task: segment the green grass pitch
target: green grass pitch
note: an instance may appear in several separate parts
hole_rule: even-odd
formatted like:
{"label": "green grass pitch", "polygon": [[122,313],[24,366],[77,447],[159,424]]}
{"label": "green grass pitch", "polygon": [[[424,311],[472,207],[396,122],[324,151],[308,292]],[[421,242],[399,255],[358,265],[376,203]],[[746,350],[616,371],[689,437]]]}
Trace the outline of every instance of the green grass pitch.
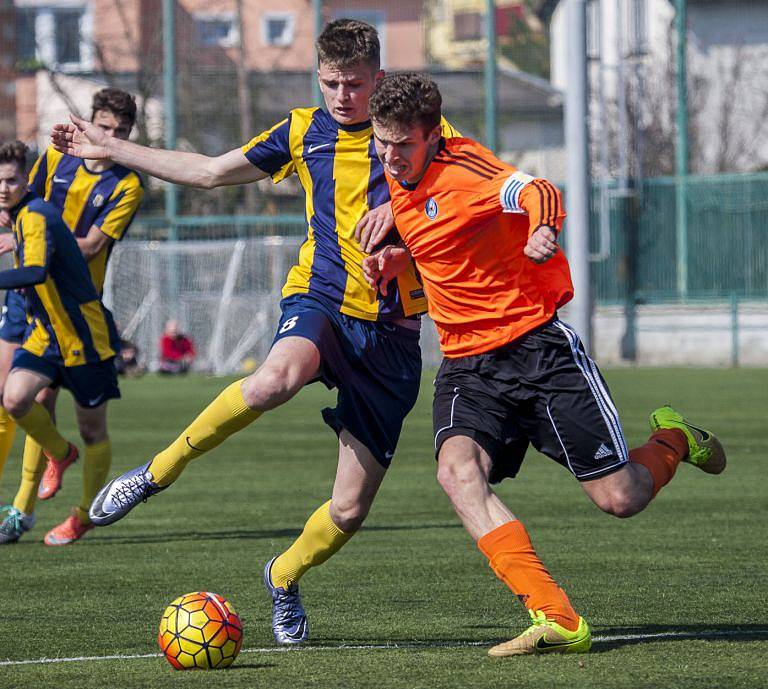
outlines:
{"label": "green grass pitch", "polygon": [[[646,512],[624,522],[600,513],[563,468],[531,452],[518,479],[502,484],[499,494],[525,523],[542,558],[592,626],[597,641],[590,655],[489,659],[485,649],[520,632],[528,622],[522,607],[494,576],[468,538],[435,481],[431,445],[431,377],[425,376],[420,401],[406,423],[397,457],[363,531],[334,558],[302,579],[302,592],[310,618],[312,649],[276,652],[269,625],[270,607],[260,579],[264,562],[289,544],[311,511],[328,498],[335,467],[336,439],[320,420],[319,409],[334,397],[317,384],[190,466],[178,483],[118,524],[92,532],[73,547],[46,548],[40,540],[79,497],[80,467],[69,469],[60,495],[38,507],[38,525],[17,544],[0,548],[0,661],[155,653],[157,627],[164,607],[179,594],[202,589],[230,598],[245,624],[244,650],[231,670],[179,673],[159,657],[0,666],[0,688],[265,687],[420,687],[643,688],[764,687],[768,677],[766,426],[768,370],[608,370],[607,375],[631,446],[645,440],[649,410],[669,401],[695,422],[718,431],[729,454],[728,470],[715,478],[686,465]],[[113,474],[144,462],[169,442],[227,381],[197,377],[173,380],[151,377],[123,382],[123,400],[113,404],[110,415],[114,452]],[[4,502],[11,500],[20,468],[19,437],[0,489]],[[70,396],[63,394],[59,405],[62,429],[74,436]]]}

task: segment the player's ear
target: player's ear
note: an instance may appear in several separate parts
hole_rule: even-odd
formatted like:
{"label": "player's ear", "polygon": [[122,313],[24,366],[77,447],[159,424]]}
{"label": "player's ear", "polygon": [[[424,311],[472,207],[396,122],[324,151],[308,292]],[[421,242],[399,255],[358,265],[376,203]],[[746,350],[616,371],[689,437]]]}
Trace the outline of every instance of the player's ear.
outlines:
{"label": "player's ear", "polygon": [[438,142],[442,134],[441,129],[441,125],[439,124],[428,132],[425,138],[430,144],[434,144]]}

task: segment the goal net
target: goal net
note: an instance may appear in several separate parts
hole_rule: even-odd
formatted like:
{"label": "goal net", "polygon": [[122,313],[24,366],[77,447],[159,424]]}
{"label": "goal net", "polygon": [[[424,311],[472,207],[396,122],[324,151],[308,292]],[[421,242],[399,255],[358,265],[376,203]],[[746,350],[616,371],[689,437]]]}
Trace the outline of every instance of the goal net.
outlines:
{"label": "goal net", "polygon": [[[247,370],[266,358],[280,315],[281,290],[288,271],[295,262],[303,237],[270,236],[237,240],[185,242],[125,241],[115,246],[105,284],[104,300],[115,316],[122,337],[138,346],[140,360],[151,370],[157,369],[159,340],[167,319],[178,319],[182,331],[191,337],[198,352],[194,368],[220,375]],[[425,366],[435,365],[439,358],[433,325],[425,323],[422,335],[422,347]]]}

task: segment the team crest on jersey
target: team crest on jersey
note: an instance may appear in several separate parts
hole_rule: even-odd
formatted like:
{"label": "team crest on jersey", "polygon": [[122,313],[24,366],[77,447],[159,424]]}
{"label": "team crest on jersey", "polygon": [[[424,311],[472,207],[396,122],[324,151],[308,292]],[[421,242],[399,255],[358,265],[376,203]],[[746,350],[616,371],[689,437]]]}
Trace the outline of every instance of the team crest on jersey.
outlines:
{"label": "team crest on jersey", "polygon": [[104,196],[101,194],[96,194],[93,199],[92,203],[93,207],[98,208],[102,207],[104,204],[104,200],[105,202]]}
{"label": "team crest on jersey", "polygon": [[438,206],[436,201],[431,197],[427,201],[425,207],[425,213],[429,219],[433,220],[437,217],[438,213]]}

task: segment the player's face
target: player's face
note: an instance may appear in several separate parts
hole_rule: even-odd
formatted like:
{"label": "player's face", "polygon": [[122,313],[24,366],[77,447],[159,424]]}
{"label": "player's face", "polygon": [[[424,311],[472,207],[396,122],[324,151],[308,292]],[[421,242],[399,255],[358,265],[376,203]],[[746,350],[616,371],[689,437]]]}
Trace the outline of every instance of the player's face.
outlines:
{"label": "player's face", "polygon": [[0,210],[8,210],[15,206],[25,195],[27,188],[27,180],[23,170],[16,163],[10,162],[0,164]]}
{"label": "player's face", "polygon": [[379,79],[383,77],[384,72],[374,70],[368,65],[361,63],[355,67],[342,69],[321,64],[318,70],[318,79],[326,107],[330,115],[339,123],[343,125],[350,125],[364,122],[369,119],[369,99]]}
{"label": "player's face", "polygon": [[377,153],[388,175],[397,181],[412,184],[418,182],[424,174],[429,164],[436,153],[441,134],[440,125],[428,132],[424,131],[423,127],[417,124],[411,127],[399,126],[384,127],[373,120],[374,140]]}
{"label": "player's face", "polygon": [[97,110],[93,116],[92,122],[104,132],[108,136],[124,140],[128,140],[132,127],[131,122],[127,118],[119,117],[109,110]]}

